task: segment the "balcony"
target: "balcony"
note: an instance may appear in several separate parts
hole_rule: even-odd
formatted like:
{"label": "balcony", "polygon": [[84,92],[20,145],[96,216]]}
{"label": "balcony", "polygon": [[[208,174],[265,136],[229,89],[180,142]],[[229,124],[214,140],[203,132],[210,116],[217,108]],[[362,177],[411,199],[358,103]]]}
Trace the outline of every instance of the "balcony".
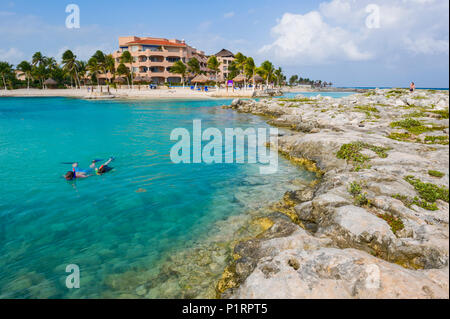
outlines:
{"label": "balcony", "polygon": [[144,67],[139,67],[139,73],[147,73],[149,69],[147,67],[143,66]]}
{"label": "balcony", "polygon": [[147,59],[151,62],[156,63],[160,63],[164,62],[164,57],[162,56],[151,56]]}
{"label": "balcony", "polygon": [[148,70],[153,73],[164,73],[165,69],[162,67],[150,67]]}
{"label": "balcony", "polygon": [[181,60],[181,58],[176,56],[168,56],[167,58],[166,56],[166,61],[170,63],[174,63]]}

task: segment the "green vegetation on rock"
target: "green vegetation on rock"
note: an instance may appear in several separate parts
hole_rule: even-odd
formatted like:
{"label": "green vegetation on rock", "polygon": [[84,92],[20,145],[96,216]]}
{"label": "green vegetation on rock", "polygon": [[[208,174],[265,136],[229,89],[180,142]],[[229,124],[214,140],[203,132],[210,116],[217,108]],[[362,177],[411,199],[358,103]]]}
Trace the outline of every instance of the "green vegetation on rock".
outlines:
{"label": "green vegetation on rock", "polygon": [[381,147],[362,142],[353,142],[355,143],[344,144],[338,152],[336,156],[341,159],[346,159],[349,163],[356,164],[355,171],[358,171],[362,169],[370,168],[370,165],[367,163],[371,160],[368,156],[361,153],[362,149],[368,149],[374,152],[381,158],[387,158],[387,152],[390,148]]}
{"label": "green vegetation on rock", "polygon": [[354,204],[358,206],[371,206],[371,202],[370,201],[367,197],[367,193],[362,193],[363,188],[362,187],[358,182],[351,182],[349,186],[348,190],[350,194],[354,197]]}
{"label": "green vegetation on rock", "polygon": [[414,205],[415,205],[422,208],[427,210],[434,211],[438,210],[436,203],[430,203],[424,200],[417,198],[419,197],[410,198],[407,196],[399,194],[397,194],[392,196],[392,197],[401,201],[406,207],[411,208],[413,204]]}
{"label": "green vegetation on rock", "polygon": [[414,186],[420,197],[430,203],[434,203],[438,200],[442,200],[448,203],[449,201],[449,189],[445,187],[440,187],[436,185],[429,183],[425,183],[418,179],[413,176],[408,176],[404,178],[407,182]]}
{"label": "green vegetation on rock", "polygon": [[406,119],[399,121],[393,122],[389,125],[393,128],[402,128],[407,130],[411,133],[417,135],[419,135],[425,132],[428,132],[445,129],[441,126],[430,125],[432,126],[425,126],[425,124],[418,120],[410,118],[406,118]]}
{"label": "green vegetation on rock", "polygon": [[436,144],[445,145],[449,145],[449,137],[446,135],[442,136],[426,136],[424,140],[424,144]]}
{"label": "green vegetation on rock", "polygon": [[362,111],[366,111],[370,112],[379,113],[379,110],[375,107],[367,105],[358,105],[360,106],[355,106],[355,109],[362,110]]}
{"label": "green vegetation on rock", "polygon": [[428,173],[431,176],[441,178],[445,175],[445,174],[439,171],[433,170],[429,170]]}
{"label": "green vegetation on rock", "polygon": [[388,138],[399,141],[408,142],[412,142],[412,135],[409,133],[402,133],[394,132],[389,134]]}
{"label": "green vegetation on rock", "polygon": [[441,119],[449,119],[449,109],[445,109],[447,110],[439,110],[429,111],[429,112],[439,115]]}
{"label": "green vegetation on rock", "polygon": [[352,194],[354,196],[361,194],[362,190],[362,188],[360,184],[356,182],[352,182],[351,184],[350,182],[349,190],[350,194]]}
{"label": "green vegetation on rock", "polygon": [[404,229],[404,224],[401,219],[394,216],[390,214],[386,213],[382,214],[378,214],[378,216],[387,222],[391,228],[392,232],[395,234],[399,231],[403,229]]}

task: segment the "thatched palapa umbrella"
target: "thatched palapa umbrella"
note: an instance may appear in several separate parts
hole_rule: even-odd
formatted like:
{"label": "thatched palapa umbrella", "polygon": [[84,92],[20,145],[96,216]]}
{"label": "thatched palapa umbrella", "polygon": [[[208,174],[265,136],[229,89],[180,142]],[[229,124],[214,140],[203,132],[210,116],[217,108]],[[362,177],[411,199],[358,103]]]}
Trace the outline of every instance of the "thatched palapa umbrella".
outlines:
{"label": "thatched palapa umbrella", "polygon": [[203,84],[209,81],[208,77],[202,74],[201,74],[197,76],[190,82],[196,84],[200,84],[204,83]]}
{"label": "thatched palapa umbrella", "polygon": [[142,76],[138,76],[134,78],[134,82],[139,83],[140,83],[144,82],[144,78]]}
{"label": "thatched palapa umbrella", "polygon": [[126,82],[126,79],[123,77],[117,77],[114,81],[115,83],[119,83],[122,84]]}
{"label": "thatched palapa umbrella", "polygon": [[256,75],[252,77],[252,81],[256,83],[260,83],[264,82],[264,80],[260,75]]}
{"label": "thatched palapa umbrella", "polygon": [[51,86],[56,86],[58,84],[54,79],[50,78],[46,80],[46,82],[45,80],[43,84],[48,87],[48,86],[53,87]]}
{"label": "thatched palapa umbrella", "polygon": [[241,74],[237,76],[232,80],[237,83],[244,82],[246,81],[246,77],[243,75]]}
{"label": "thatched palapa umbrella", "polygon": [[127,82],[127,79],[123,77],[118,77],[114,79],[114,83],[118,83],[119,85],[120,90],[122,85],[123,84]]}

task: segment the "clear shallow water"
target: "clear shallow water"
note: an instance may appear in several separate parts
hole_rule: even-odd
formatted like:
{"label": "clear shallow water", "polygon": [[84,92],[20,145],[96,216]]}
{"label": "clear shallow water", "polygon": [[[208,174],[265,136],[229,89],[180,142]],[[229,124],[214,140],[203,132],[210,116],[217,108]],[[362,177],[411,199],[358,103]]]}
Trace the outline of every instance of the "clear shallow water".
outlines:
{"label": "clear shallow water", "polygon": [[340,98],[355,94],[357,93],[351,92],[288,92],[290,93],[286,93],[282,96],[279,98],[287,98],[291,99],[296,97],[296,96],[301,94],[302,95],[306,97],[315,97],[319,95],[324,97],[328,96],[329,97],[336,98]]}
{"label": "clear shallow water", "polygon": [[[169,253],[188,247],[228,218],[239,215],[270,200],[278,200],[286,189],[284,182],[296,177],[311,179],[313,175],[295,168],[280,157],[279,172],[269,177],[259,175],[259,165],[208,165],[204,164],[176,165],[170,162],[169,154],[174,142],[169,140],[170,132],[177,127],[192,129],[192,119],[203,119],[203,128],[212,127],[268,127],[261,118],[220,108],[227,100],[199,101],[88,101],[62,98],[6,98],[0,101],[0,298],[93,298],[105,296],[112,286],[104,283],[109,277],[139,269],[153,269]],[[71,168],[59,163],[77,161],[86,168],[93,158],[107,158],[112,155],[116,157],[113,172],[73,183],[65,181],[61,176]],[[76,263],[81,269],[81,290],[68,290],[65,286],[65,266]]]}

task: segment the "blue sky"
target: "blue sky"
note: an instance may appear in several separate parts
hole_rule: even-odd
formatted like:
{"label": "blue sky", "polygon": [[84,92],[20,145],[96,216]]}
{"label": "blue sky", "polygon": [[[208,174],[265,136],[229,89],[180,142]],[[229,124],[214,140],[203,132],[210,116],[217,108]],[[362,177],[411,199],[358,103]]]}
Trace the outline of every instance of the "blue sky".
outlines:
{"label": "blue sky", "polygon": [[[162,1],[149,1],[75,0],[71,1],[51,0],[37,2],[25,0],[3,0],[0,9],[0,59],[16,64],[25,59],[29,59],[35,51],[41,51],[45,54],[59,57],[64,50],[70,48],[82,59],[87,59],[98,48],[110,53],[117,48],[118,36],[133,35],[184,39],[191,45],[212,54],[223,48],[253,56],[259,63],[267,59],[282,67],[287,75],[298,74],[303,77],[326,80],[341,86],[406,86],[411,81],[415,81],[419,87],[449,87],[449,34],[449,2],[445,0],[283,0],[171,1],[169,5]],[[78,4],[81,12],[81,28],[68,30],[65,26],[66,17],[65,8],[70,3]]]}

